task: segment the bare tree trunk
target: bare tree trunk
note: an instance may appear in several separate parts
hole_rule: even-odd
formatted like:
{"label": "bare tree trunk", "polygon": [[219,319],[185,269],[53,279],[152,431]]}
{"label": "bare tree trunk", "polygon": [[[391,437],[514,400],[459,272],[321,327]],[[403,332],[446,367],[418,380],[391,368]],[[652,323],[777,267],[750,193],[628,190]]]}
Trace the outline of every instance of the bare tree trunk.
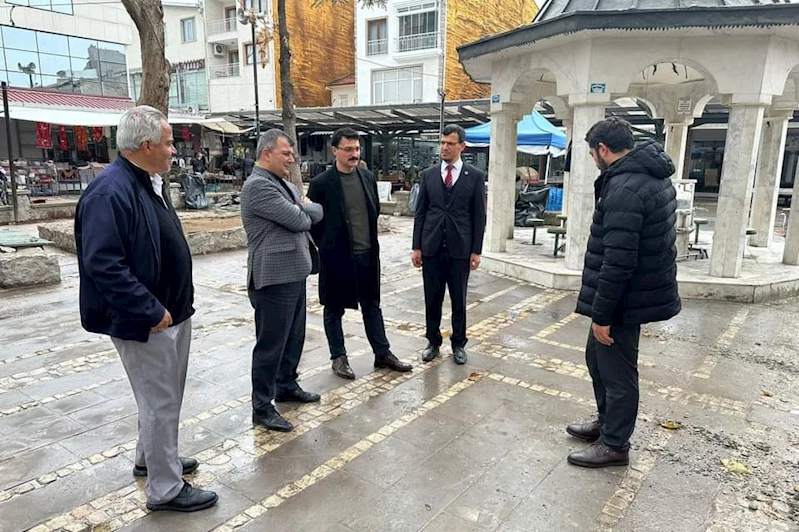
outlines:
{"label": "bare tree trunk", "polygon": [[299,143],[297,142],[294,88],[291,72],[291,59],[290,36],[287,24],[286,7],[286,0],[278,0],[278,24],[280,45],[279,50],[280,79],[281,85],[282,113],[283,128],[285,133],[295,140],[296,161],[291,167],[290,181],[302,192],[303,187],[298,160],[300,151]]}
{"label": "bare tree trunk", "polygon": [[170,66],[165,56],[164,28],[163,23],[163,9],[160,0],[122,0],[122,3],[138,29],[141,44],[142,66],[142,80],[141,93],[136,105],[147,105],[157,108],[166,115],[168,111],[170,80]]}

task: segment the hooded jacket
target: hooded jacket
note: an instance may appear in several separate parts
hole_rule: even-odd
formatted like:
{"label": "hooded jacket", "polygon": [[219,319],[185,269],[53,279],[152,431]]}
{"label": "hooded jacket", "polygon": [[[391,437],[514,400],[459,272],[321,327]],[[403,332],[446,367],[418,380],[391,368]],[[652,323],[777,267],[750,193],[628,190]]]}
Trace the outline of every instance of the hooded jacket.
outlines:
{"label": "hooded jacket", "polygon": [[589,317],[600,326],[638,324],[667,320],[680,312],[681,306],[676,277],[676,191],[670,179],[675,170],[672,160],[654,140],[639,145],[604,171],[595,182],[595,208],[585,258],[581,289],[578,297],[577,312]]}

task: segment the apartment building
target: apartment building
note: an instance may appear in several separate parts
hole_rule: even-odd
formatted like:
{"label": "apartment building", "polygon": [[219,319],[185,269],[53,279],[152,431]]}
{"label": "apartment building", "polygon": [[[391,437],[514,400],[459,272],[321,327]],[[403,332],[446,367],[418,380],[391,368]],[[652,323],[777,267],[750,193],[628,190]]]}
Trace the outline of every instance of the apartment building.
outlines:
{"label": "apartment building", "polygon": [[[254,108],[256,74],[260,109],[264,110],[281,108],[277,38],[258,44],[273,27],[277,16],[276,0],[195,0],[163,0],[166,56],[173,68],[169,108],[218,115],[252,115]],[[330,2],[314,8],[309,0],[287,0],[287,16],[293,54],[292,65],[297,107],[326,106],[331,105],[331,94],[327,87],[330,82],[352,73],[354,58],[353,46],[354,13],[351,7],[334,6]],[[141,62],[137,35],[130,56],[132,96],[138,96],[141,83]],[[237,11],[242,8],[261,15],[254,40],[251,25],[241,21]]]}
{"label": "apartment building", "polygon": [[464,72],[457,58],[456,50],[458,46],[532,21],[538,9],[535,2],[531,0],[389,0],[384,7],[366,7],[356,2],[356,65],[357,99],[359,105],[383,105],[440,101],[442,89],[448,100],[480,98],[488,96],[488,88],[472,82]]}

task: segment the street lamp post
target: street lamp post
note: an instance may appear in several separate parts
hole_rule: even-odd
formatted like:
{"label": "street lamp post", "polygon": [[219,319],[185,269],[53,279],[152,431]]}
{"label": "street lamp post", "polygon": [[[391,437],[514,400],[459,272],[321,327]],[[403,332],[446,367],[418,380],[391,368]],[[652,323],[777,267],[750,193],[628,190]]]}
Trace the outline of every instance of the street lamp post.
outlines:
{"label": "street lamp post", "polygon": [[255,12],[254,7],[250,7],[246,12],[243,8],[238,8],[238,19],[241,24],[249,24],[251,27],[251,35],[252,59],[254,83],[254,97],[256,138],[260,138],[259,98],[257,64],[257,55],[256,28],[258,17]]}

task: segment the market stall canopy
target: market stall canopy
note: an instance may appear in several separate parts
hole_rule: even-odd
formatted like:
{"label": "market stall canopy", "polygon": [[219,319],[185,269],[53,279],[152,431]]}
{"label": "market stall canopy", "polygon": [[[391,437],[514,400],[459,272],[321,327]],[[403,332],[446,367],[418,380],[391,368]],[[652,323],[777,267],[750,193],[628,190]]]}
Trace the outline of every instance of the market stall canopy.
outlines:
{"label": "market stall canopy", "polygon": [[[75,126],[117,126],[123,113],[136,105],[130,98],[119,97],[99,96],[20,88],[8,88],[9,112],[11,119]],[[240,129],[219,118],[206,118],[202,115],[192,114],[182,114],[178,109],[169,112],[168,120],[170,124],[201,124],[225,122],[230,126],[219,126],[229,129],[228,133],[237,133]],[[0,116],[4,115],[0,106]]]}
{"label": "market stall canopy", "polygon": [[[565,151],[567,142],[565,133],[552,124],[543,116],[539,112],[534,110],[531,114],[524,116],[517,126],[517,150],[523,152],[538,155],[550,154],[556,157],[562,155]],[[488,147],[490,140],[490,122],[466,129],[466,141],[468,147]]]}
{"label": "market stall canopy", "polygon": [[219,132],[230,135],[245,133],[255,128],[253,127],[245,128],[241,128],[226,120],[210,118],[201,122],[204,127]]}

